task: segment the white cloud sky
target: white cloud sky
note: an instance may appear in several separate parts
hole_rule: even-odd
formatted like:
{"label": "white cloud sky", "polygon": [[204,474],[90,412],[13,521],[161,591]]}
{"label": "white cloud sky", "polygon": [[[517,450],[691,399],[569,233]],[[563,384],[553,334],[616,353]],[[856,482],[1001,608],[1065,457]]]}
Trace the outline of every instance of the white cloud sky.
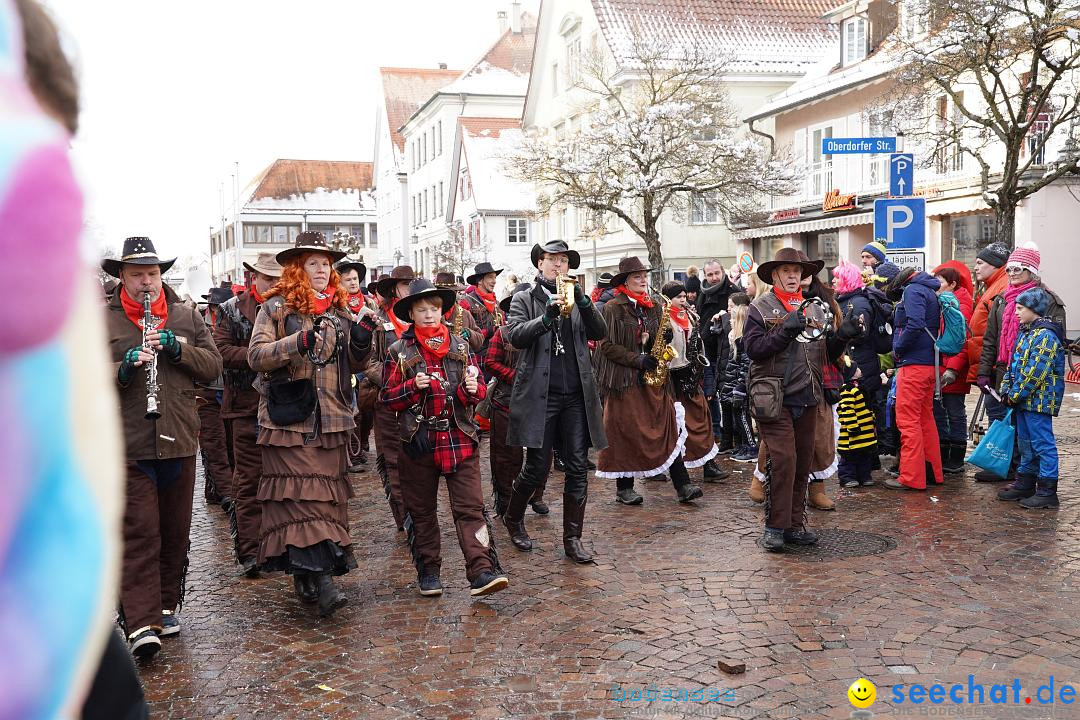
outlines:
{"label": "white cloud sky", "polygon": [[[87,198],[88,234],[92,242],[118,248],[126,235],[150,235],[162,255],[207,253],[210,226],[220,218],[219,186],[224,183],[227,203],[231,202],[234,161],[238,161],[241,188],[275,158],[372,160],[376,109],[381,91],[376,68],[383,66],[436,67],[440,61],[463,71],[496,40],[496,11],[510,11],[510,0],[195,0],[171,4],[141,0],[42,0],[54,14],[79,70],[83,110],[73,152]],[[538,0],[526,0],[522,6],[535,14]]]}

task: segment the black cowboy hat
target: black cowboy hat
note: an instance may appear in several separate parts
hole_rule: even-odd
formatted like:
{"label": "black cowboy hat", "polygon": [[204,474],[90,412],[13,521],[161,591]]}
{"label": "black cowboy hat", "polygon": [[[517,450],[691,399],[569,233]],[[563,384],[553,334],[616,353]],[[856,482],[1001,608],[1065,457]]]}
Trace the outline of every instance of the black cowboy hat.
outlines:
{"label": "black cowboy hat", "polygon": [[516,284],[509,294],[499,302],[499,306],[504,314],[508,313],[514,295],[519,292],[531,290],[533,284],[527,283]]}
{"label": "black cowboy hat", "polygon": [[757,269],[757,274],[765,283],[773,284],[772,276],[774,271],[781,266],[787,264],[793,264],[802,266],[802,278],[806,278],[821,271],[824,266],[824,261],[812,261],[803,252],[791,247],[785,247],[778,250],[772,260],[760,264]]}
{"label": "black cowboy hat", "polygon": [[220,305],[232,298],[234,294],[230,288],[216,287],[210,289],[208,293],[201,296],[206,301],[208,305]]}
{"label": "black cowboy hat", "polygon": [[452,290],[443,288],[438,288],[425,278],[416,278],[409,284],[409,294],[405,297],[398,300],[393,306],[392,311],[399,319],[405,322],[412,322],[409,314],[413,305],[420,299],[438,297],[442,302],[442,308],[444,312],[450,307],[456,303],[457,299],[456,293]]}
{"label": "black cowboy hat", "polygon": [[334,268],[340,274],[350,270],[356,270],[361,281],[366,277],[367,271],[366,265],[360,260],[354,260],[346,258],[335,264]]}
{"label": "black cowboy hat", "polygon": [[284,266],[293,258],[308,252],[319,252],[329,256],[332,262],[336,262],[346,256],[346,252],[331,249],[326,243],[324,235],[318,231],[304,231],[297,236],[294,247],[285,250],[278,253],[275,258],[278,263]]}
{"label": "black cowboy hat", "polygon": [[407,265],[404,265],[393,268],[390,274],[380,278],[376,284],[376,291],[382,296],[387,298],[391,297],[394,287],[400,282],[404,281],[411,282],[416,279],[416,275],[412,267]]}
{"label": "black cowboy hat", "polygon": [[383,280],[389,278],[389,275],[382,273],[378,279],[371,282],[366,285],[365,289],[368,295],[374,295],[377,291],[378,283]]}
{"label": "black cowboy hat", "polygon": [[457,291],[465,290],[465,286],[459,282],[454,274],[450,272],[437,272],[434,279],[434,286],[441,289],[447,289]]}
{"label": "black cowboy hat", "polygon": [[125,238],[120,259],[107,258],[102,260],[101,266],[104,271],[113,277],[120,278],[123,264],[146,265],[158,265],[162,274],[168,271],[177,259],[163,260],[158,257],[153,243],[149,237],[139,236]]}
{"label": "black cowboy hat", "polygon": [[556,240],[534,245],[531,251],[531,256],[532,264],[537,267],[542,253],[555,254],[564,254],[568,256],[570,269],[577,269],[580,264],[580,254],[576,251],[570,249],[565,241],[559,240]]}
{"label": "black cowboy hat", "polygon": [[493,268],[489,262],[481,262],[474,267],[474,273],[466,278],[466,282],[470,285],[476,285],[479,280],[485,275],[493,273],[497,276],[504,271],[501,269],[497,270]]}
{"label": "black cowboy hat", "polygon": [[613,275],[610,284],[611,287],[617,287],[624,284],[628,276],[633,273],[642,271],[651,272],[653,268],[644,265],[636,255],[620,259],[617,273]]}

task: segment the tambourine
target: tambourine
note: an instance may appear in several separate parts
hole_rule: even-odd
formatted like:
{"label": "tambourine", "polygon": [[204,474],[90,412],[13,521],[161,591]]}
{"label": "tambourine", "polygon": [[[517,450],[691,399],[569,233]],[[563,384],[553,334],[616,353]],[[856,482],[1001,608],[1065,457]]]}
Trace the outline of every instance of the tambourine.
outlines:
{"label": "tambourine", "polygon": [[833,322],[834,316],[829,304],[819,298],[806,298],[795,310],[806,319],[806,325],[796,338],[797,341],[805,343],[817,340],[824,336]]}
{"label": "tambourine", "polygon": [[[329,313],[317,316],[313,320],[313,329],[317,336],[323,340],[322,344],[324,349],[329,343],[330,349],[323,357],[314,349],[308,353],[308,358],[312,364],[318,367],[323,367],[335,361],[341,353],[344,346],[344,330],[339,318],[333,314]],[[333,329],[332,343],[327,337],[323,330],[324,324]]]}

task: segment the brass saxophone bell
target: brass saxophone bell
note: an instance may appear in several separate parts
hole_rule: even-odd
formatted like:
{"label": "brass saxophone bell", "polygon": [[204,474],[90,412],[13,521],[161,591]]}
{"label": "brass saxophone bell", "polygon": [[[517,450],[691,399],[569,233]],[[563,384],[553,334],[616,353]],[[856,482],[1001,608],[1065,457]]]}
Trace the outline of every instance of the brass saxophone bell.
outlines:
{"label": "brass saxophone bell", "polygon": [[561,309],[561,315],[564,319],[570,317],[575,303],[575,290],[577,283],[576,279],[567,275],[556,275],[556,294],[563,298],[563,305]]}

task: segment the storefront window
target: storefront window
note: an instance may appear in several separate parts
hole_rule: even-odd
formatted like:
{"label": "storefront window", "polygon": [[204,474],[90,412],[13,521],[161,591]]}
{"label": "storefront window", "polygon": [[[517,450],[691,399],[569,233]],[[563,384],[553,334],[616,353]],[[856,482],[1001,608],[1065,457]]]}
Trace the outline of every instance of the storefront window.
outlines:
{"label": "storefront window", "polygon": [[995,217],[993,213],[982,213],[965,216],[952,216],[949,220],[950,233],[952,242],[952,257],[971,267],[979,250],[994,241],[995,232]]}

